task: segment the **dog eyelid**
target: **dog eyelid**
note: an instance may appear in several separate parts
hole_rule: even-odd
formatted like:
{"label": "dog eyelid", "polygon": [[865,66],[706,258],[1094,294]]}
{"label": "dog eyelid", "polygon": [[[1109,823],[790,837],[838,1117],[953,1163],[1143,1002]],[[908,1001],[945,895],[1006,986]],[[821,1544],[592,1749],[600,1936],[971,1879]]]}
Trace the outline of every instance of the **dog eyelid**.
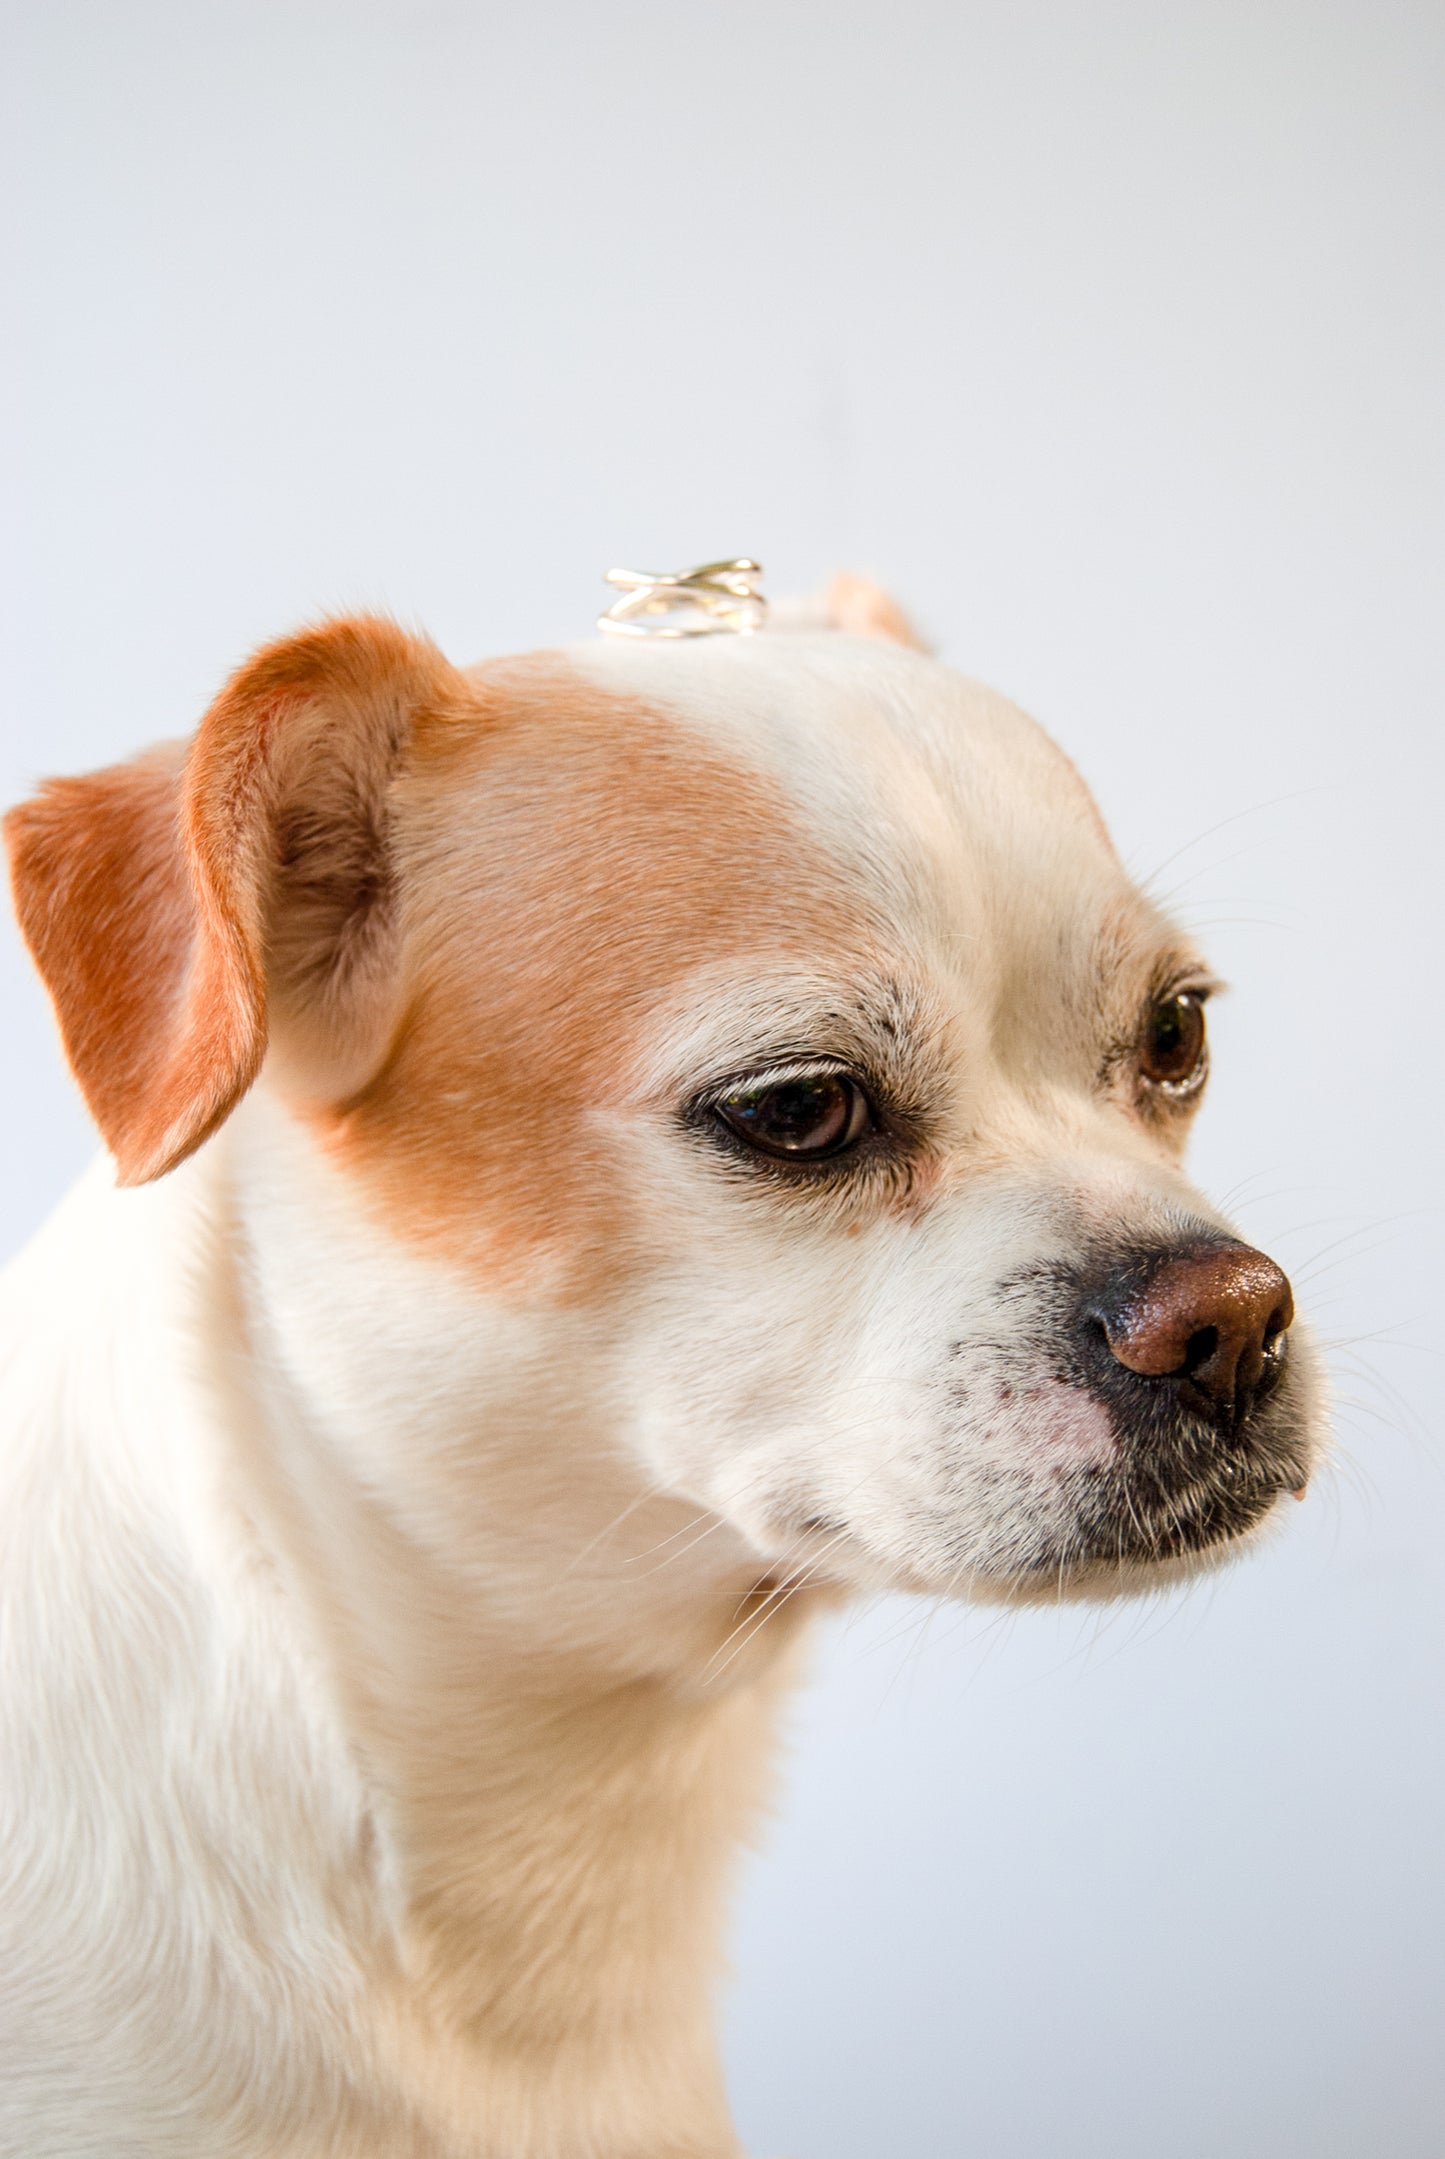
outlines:
{"label": "dog eyelid", "polygon": [[1180,997],[1190,997],[1202,1005],[1216,997],[1227,994],[1229,984],[1198,966],[1171,966],[1162,973],[1149,993],[1147,1003],[1149,1007]]}
{"label": "dog eyelid", "polygon": [[699,1091],[698,1099],[716,1101],[743,1089],[758,1091],[805,1080],[837,1078],[853,1082],[872,1098],[875,1091],[869,1078],[846,1058],[823,1056],[802,1058],[782,1058],[740,1069]]}
{"label": "dog eyelid", "polygon": [[712,1135],[761,1163],[809,1177],[845,1164],[882,1125],[876,1088],[851,1063],[839,1058],[800,1057],[758,1067],[714,1083],[694,1096],[683,1112],[688,1123],[708,1129]]}

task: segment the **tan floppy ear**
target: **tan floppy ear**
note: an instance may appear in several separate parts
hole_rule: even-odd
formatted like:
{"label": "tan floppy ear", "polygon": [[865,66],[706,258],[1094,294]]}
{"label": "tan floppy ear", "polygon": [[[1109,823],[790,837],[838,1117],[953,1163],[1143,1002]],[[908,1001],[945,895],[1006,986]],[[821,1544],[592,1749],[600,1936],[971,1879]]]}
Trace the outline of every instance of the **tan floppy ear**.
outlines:
{"label": "tan floppy ear", "polygon": [[848,633],[893,642],[926,653],[930,648],[898,605],[886,591],[868,578],[852,572],[841,572],[829,584],[826,600],[828,617],[833,627]]}
{"label": "tan floppy ear", "polygon": [[18,918],[53,1000],[70,1063],[127,1185],[148,1181],[181,1162],[221,1123],[257,1075],[272,1025],[278,1027],[288,1064],[317,1092],[347,1090],[384,1052],[400,992],[395,961],[396,896],[389,844],[390,788],[417,715],[447,703],[459,679],[436,650],[380,618],[338,619],[262,650],[230,680],[190,741],[87,776],[55,780],[4,820]]}

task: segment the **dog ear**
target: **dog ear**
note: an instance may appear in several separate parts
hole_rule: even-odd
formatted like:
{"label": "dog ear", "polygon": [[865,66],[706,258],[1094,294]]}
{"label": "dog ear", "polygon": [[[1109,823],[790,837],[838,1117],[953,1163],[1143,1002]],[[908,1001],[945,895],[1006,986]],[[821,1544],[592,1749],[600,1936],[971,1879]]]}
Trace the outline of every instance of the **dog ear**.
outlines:
{"label": "dog ear", "polygon": [[826,595],[827,616],[833,627],[844,632],[892,642],[926,653],[930,648],[891,595],[870,579],[852,572],[841,572],[832,579]]}
{"label": "dog ear", "polygon": [[17,916],[53,1000],[70,1063],[127,1185],[148,1181],[181,1162],[222,1122],[256,1076],[273,1030],[289,1074],[319,1095],[358,1086],[386,1051],[400,993],[389,806],[390,787],[418,714],[447,703],[459,679],[435,649],[379,618],[338,619],[262,650],[230,680],[190,741],[84,777],[55,780],[5,819]]}

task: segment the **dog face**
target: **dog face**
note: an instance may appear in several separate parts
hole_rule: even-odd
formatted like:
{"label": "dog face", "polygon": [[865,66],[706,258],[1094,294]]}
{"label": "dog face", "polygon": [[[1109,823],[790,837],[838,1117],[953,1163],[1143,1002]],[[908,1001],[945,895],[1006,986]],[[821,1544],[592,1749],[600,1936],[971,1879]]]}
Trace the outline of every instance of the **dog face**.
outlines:
{"label": "dog face", "polygon": [[[738,833],[716,866],[675,835],[674,876],[693,864],[706,888],[659,942],[618,1094],[597,1107],[622,1187],[638,1207],[623,1243],[642,1258],[625,1325],[636,1444],[653,1476],[741,1526],[783,1575],[1014,1597],[1102,1590],[1224,1551],[1309,1476],[1312,1380],[1283,1275],[1244,1246],[1182,1176],[1179,1157],[1208,1072],[1202,1008],[1212,983],[1202,958],[1128,882],[1084,787],[1061,754],[1013,707],[922,659],[826,638],[802,650],[764,640],[675,654],[606,648],[586,668],[626,708],[650,699],[778,793],[791,828],[780,846]],[[705,903],[716,911],[707,951],[688,957],[684,930]]]}
{"label": "dog face", "polygon": [[59,785],[12,820],[17,897],[83,1084],[127,1177],[158,1174],[215,1129],[268,1055],[268,1080],[389,1239],[438,1261],[469,1300],[587,1346],[570,1386],[589,1433],[651,1485],[726,1522],[773,1577],[1010,1597],[1105,1592],[1194,1567],[1237,1546],[1311,1470],[1317,1384],[1280,1270],[1242,1244],[1184,1178],[1179,1158],[1205,1079],[1203,960],[1127,879],[1080,779],[1040,730],[1004,701],[897,644],[832,633],[597,647],[461,672],[384,624],[337,624],[260,656],[222,695],[187,754]]}

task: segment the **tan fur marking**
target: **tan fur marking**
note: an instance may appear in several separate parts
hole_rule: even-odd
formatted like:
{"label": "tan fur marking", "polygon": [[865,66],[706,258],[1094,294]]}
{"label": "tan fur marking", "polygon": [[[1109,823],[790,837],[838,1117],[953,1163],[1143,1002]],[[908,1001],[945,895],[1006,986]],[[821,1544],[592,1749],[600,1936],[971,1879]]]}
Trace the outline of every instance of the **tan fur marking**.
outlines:
{"label": "tan fur marking", "polygon": [[629,1230],[625,1177],[612,1167],[597,1116],[629,1103],[629,1071],[640,1026],[690,969],[742,951],[757,966],[836,955],[851,924],[853,961],[868,945],[841,880],[766,777],[732,762],[675,721],[585,683],[562,660],[543,655],[477,672],[471,711],[421,728],[415,766],[399,790],[412,1000],[389,1061],[372,1086],[320,1123],[331,1147],[379,1196],[388,1224],[503,1283],[546,1251],[574,1288],[626,1267]]}
{"label": "tan fur marking", "polygon": [[205,716],[186,754],[163,750],[85,777],[54,781],[5,820],[17,914],[53,1000],[70,1062],[126,1184],[143,1182],[176,1165],[215,1129],[256,1076],[268,1040],[267,981],[293,1016],[312,1065],[336,1066],[339,1036],[361,1023],[358,982],[377,975],[375,890],[386,789],[416,708],[458,680],[437,653],[382,620],[334,621],[264,649],[235,674]]}
{"label": "tan fur marking", "polygon": [[[176,744],[86,776],[51,780],[39,796],[9,812],[4,825],[17,918],[53,1000],[69,1060],[103,1132],[138,1152],[149,1150],[157,1102],[196,1083],[178,1073],[193,1030],[225,1043],[221,1060],[229,1069],[249,1056],[247,984],[227,978],[231,949],[186,991],[184,986],[198,927],[198,902],[187,873],[180,828],[182,746]],[[213,1104],[197,1104],[198,1118],[205,1123]]]}

